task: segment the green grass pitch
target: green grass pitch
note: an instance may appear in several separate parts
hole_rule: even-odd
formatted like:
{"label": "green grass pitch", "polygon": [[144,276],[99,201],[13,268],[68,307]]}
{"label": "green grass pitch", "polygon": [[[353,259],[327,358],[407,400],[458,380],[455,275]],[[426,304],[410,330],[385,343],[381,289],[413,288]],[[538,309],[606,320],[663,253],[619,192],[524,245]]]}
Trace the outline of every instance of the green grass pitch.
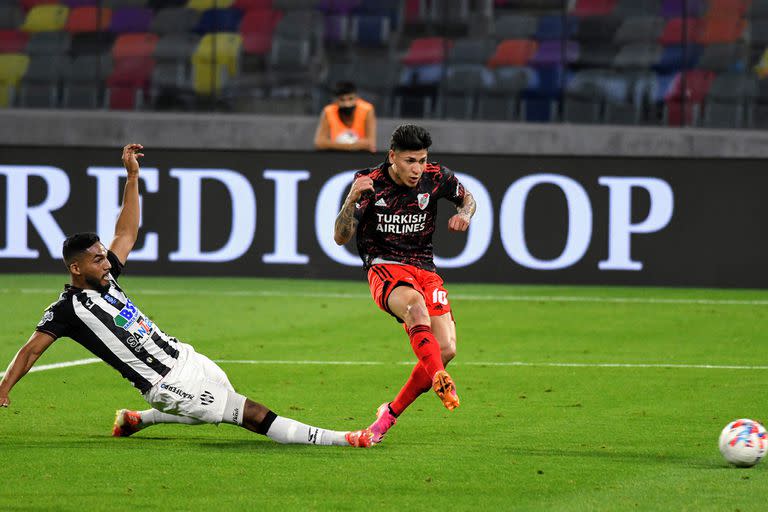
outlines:
{"label": "green grass pitch", "polygon": [[[768,291],[736,290],[465,285],[447,283],[458,324],[458,356],[451,368],[463,406],[448,413],[433,394],[424,395],[403,415],[383,443],[369,450],[282,445],[230,425],[210,426],[160,425],[120,440],[109,436],[115,408],[146,408],[140,394],[103,362],[29,373],[11,393],[12,407],[0,410],[0,510],[369,510],[758,511],[768,504],[768,464],[748,469],[729,468],[717,451],[717,436],[727,421],[741,417],[768,420],[765,385],[768,374]],[[199,351],[221,363],[237,390],[283,415],[323,427],[345,430],[368,426],[379,403],[392,398],[409,373],[413,356],[402,328],[375,307],[362,280],[353,282],[249,279],[146,278],[127,275],[120,281],[134,301],[165,331],[191,343]],[[33,330],[44,308],[55,299],[66,277],[48,275],[0,275],[0,365],[5,366]],[[72,340],[61,339],[39,360],[39,365],[92,357]]]}

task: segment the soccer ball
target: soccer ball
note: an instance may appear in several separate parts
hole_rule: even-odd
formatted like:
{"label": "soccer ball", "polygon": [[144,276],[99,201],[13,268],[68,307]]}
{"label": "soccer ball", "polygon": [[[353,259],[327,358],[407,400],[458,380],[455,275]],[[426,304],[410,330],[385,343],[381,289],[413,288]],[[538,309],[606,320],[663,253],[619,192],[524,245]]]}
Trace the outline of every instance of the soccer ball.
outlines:
{"label": "soccer ball", "polygon": [[739,467],[751,467],[758,463],[765,454],[768,448],[768,438],[764,426],[759,422],[749,419],[739,419],[731,422],[722,430],[719,439],[719,449],[724,458],[730,463]]}
{"label": "soccer ball", "polygon": [[343,144],[353,144],[359,140],[357,134],[350,130],[349,131],[345,131],[341,133],[337,136],[335,142]]}

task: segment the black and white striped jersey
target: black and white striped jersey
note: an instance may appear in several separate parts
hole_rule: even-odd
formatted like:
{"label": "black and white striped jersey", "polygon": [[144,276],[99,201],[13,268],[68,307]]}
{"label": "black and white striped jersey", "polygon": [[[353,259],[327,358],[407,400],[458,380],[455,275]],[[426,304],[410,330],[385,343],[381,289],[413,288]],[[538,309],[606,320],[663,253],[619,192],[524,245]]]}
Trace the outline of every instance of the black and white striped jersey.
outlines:
{"label": "black and white striped jersey", "polygon": [[58,300],[47,308],[36,329],[57,338],[66,336],[74,340],[111,366],[143,393],[147,391],[165,376],[176,363],[179,355],[179,341],[160,330],[125,294],[116,281],[124,267],[115,254],[108,250],[108,258],[112,266],[109,289],[105,294],[94,290],[84,290],[66,284]]}

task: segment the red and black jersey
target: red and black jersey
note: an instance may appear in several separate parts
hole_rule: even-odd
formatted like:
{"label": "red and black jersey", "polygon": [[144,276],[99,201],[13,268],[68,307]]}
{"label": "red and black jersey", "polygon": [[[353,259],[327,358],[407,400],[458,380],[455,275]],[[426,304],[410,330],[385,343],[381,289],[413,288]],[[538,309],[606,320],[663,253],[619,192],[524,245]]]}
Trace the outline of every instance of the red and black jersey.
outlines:
{"label": "red and black jersey", "polygon": [[366,269],[379,261],[404,263],[435,272],[432,237],[435,230],[438,199],[445,198],[457,205],[462,204],[466,191],[452,171],[436,163],[428,163],[416,187],[412,188],[397,184],[388,173],[389,165],[386,161],[380,166],[356,172],[355,179],[366,174],[373,180],[375,193],[365,192],[356,204],[355,217],[359,221],[356,234],[358,251]]}

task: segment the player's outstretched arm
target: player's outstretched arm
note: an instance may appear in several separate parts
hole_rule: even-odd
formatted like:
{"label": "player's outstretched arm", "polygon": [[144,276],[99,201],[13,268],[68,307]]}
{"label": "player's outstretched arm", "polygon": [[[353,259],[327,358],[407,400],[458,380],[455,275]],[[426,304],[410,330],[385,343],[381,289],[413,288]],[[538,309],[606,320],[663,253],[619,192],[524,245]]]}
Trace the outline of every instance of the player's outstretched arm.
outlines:
{"label": "player's outstretched arm", "polygon": [[354,215],[357,202],[365,191],[374,191],[373,180],[367,176],[359,176],[353,183],[341,209],[336,219],[334,229],[334,240],[339,245],[344,245],[350,241],[355,232],[358,222]]}
{"label": "player's outstretched arm", "polygon": [[122,207],[116,223],[114,237],[109,248],[124,264],[137,239],[140,219],[139,194],[138,188],[139,168],[138,158],[145,156],[140,152],[144,147],[140,144],[128,144],[123,149],[122,160],[127,172],[127,180],[124,190]]}
{"label": "player's outstretched arm", "polygon": [[55,340],[51,335],[36,331],[19,351],[11,362],[0,384],[0,407],[8,407],[10,403],[9,393],[13,387],[29,370],[43,353]]}
{"label": "player's outstretched arm", "polygon": [[476,203],[471,193],[467,191],[461,205],[457,207],[457,214],[453,215],[449,220],[448,225],[450,231],[466,231],[469,227],[471,219],[476,210]]}

